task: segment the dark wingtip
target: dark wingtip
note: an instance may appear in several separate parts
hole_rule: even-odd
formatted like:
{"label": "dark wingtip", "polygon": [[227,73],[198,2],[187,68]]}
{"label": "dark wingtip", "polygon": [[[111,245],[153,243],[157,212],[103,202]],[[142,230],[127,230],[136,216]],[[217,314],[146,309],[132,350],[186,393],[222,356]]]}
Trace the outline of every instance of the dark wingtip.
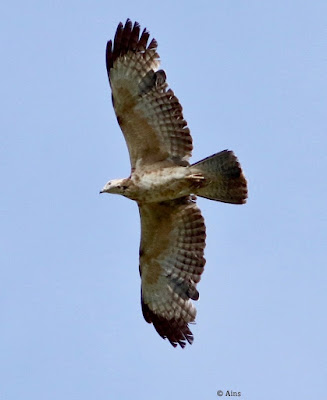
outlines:
{"label": "dark wingtip", "polygon": [[154,38],[147,47],[148,40],[150,35],[146,28],[142,32],[140,37],[140,24],[137,22],[132,23],[132,21],[128,18],[125,23],[125,25],[121,22],[118,24],[113,42],[111,40],[107,43],[106,54],[106,63],[108,75],[109,77],[110,70],[113,66],[114,62],[121,56],[125,55],[129,51],[145,51],[146,49],[155,50],[157,47],[157,43]]}
{"label": "dark wingtip", "polygon": [[107,42],[106,51],[106,64],[108,76],[109,78],[109,73],[110,69],[112,66],[112,40],[111,40]]}
{"label": "dark wingtip", "polygon": [[169,320],[165,318],[159,316],[152,312],[146,304],[142,301],[142,309],[143,315],[147,323],[153,323],[154,326],[159,335],[164,339],[168,339],[170,343],[174,348],[178,345],[183,349],[187,343],[192,344],[194,339],[192,332],[189,328],[188,323],[181,319],[173,319]]}

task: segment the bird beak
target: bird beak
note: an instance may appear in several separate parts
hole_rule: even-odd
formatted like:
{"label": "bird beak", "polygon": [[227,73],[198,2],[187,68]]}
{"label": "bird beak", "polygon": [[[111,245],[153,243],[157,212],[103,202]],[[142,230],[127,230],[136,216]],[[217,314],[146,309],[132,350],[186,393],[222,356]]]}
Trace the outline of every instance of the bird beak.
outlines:
{"label": "bird beak", "polygon": [[99,194],[106,193],[108,190],[108,183],[106,183],[106,185],[100,190]]}

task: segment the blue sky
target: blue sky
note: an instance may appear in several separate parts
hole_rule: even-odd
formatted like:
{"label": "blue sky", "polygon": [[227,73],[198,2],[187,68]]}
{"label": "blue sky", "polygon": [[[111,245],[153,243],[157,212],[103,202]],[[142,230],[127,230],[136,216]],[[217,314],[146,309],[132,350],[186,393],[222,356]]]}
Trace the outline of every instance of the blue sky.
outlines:
{"label": "blue sky", "polygon": [[[326,391],[327,360],[326,337],[326,266],[327,190],[325,173],[326,153],[327,64],[326,60],[327,5],[325,1],[193,1],[84,1],[14,1],[1,3],[1,132],[0,153],[1,195],[0,256],[0,355],[0,398],[6,400],[103,399],[217,399],[217,390],[241,391],[241,400],[323,398]],[[199,287],[197,324],[193,327],[194,343],[183,350],[171,348],[143,319],[140,306],[140,283],[138,270],[139,218],[136,204],[118,196],[98,195],[107,179],[129,176],[129,161],[126,147],[112,109],[104,59],[106,41],[112,38],[118,22],[128,17],[147,27],[159,43],[159,51],[169,84],[179,98],[194,139],[193,161],[227,148],[234,150],[241,162],[249,182],[249,200],[247,206],[233,206],[200,199],[199,203],[207,224],[206,269]]]}

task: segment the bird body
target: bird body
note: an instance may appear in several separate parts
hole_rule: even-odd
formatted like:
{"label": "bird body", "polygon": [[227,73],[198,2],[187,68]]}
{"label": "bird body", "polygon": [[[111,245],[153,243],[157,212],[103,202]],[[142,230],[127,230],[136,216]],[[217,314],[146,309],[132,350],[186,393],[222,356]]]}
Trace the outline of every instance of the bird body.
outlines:
{"label": "bird body", "polygon": [[[159,202],[171,200],[189,195],[192,191],[192,187],[198,186],[203,178],[204,177],[193,175],[188,167],[180,167],[163,167],[153,170],[137,170],[132,173],[131,177],[118,182],[117,183],[120,188],[119,194],[136,201],[140,204],[146,203]],[[112,193],[116,193],[114,183],[113,181],[109,181],[102,190],[102,192]]]}

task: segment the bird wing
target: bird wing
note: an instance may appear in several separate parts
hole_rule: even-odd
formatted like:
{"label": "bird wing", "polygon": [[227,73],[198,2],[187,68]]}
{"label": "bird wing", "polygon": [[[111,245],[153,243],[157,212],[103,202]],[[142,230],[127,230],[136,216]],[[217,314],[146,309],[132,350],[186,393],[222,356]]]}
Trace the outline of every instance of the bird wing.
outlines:
{"label": "bird wing", "polygon": [[205,266],[204,251],[206,234],[204,220],[194,200],[190,196],[178,199],[159,203],[150,203],[139,205],[141,221],[140,270],[142,285],[141,301],[143,314],[146,321],[153,324],[160,336],[168,339],[175,348],[178,344],[182,347],[186,346],[186,342],[193,343],[193,335],[187,325],[195,320],[196,310],[191,301],[200,298],[196,286],[200,279]]}
{"label": "bird wing", "polygon": [[140,26],[136,21],[133,26],[128,18],[124,26],[120,22],[115,35],[114,42],[108,41],[106,52],[106,61],[108,76],[112,91],[112,100],[117,119],[125,138],[128,147],[132,169],[138,166],[150,165],[157,162],[168,161],[181,165],[188,165],[187,161],[191,155],[192,149],[192,139],[186,122],[183,117],[181,105],[171,89],[167,89],[166,76],[164,71],[158,69],[160,63],[157,51],[157,43],[154,38],[148,45],[149,33],[145,28],[140,36]]}

